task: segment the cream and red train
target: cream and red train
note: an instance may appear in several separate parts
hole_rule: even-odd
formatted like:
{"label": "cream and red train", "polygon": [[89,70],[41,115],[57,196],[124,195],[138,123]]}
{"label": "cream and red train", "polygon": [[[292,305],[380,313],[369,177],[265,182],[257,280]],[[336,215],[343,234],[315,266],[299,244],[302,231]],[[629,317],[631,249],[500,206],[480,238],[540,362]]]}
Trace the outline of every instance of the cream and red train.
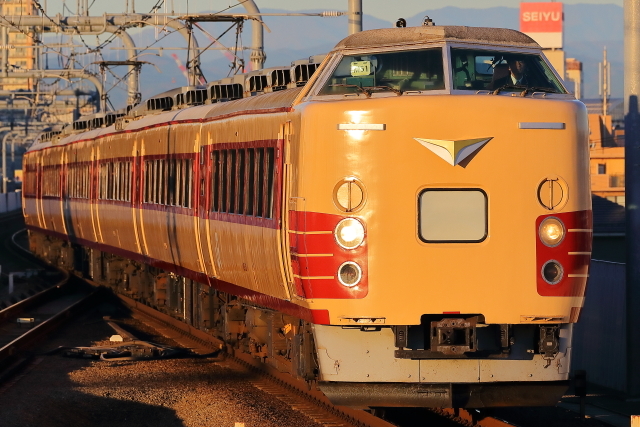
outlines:
{"label": "cream and red train", "polygon": [[[373,30],[352,35],[339,43],[305,84],[306,76],[314,71],[313,61],[287,69],[272,69],[163,94],[113,120],[103,117],[81,120],[58,135],[45,135],[25,156],[24,211],[33,252],[221,338],[231,345],[295,376],[314,382],[336,403],[358,407],[395,406],[475,407],[553,404],[566,387],[570,369],[572,327],[583,304],[591,246],[591,215],[585,106],[569,94],[535,42],[519,32],[500,29],[435,26]],[[525,64],[527,82],[512,81],[507,63],[518,60]]]}

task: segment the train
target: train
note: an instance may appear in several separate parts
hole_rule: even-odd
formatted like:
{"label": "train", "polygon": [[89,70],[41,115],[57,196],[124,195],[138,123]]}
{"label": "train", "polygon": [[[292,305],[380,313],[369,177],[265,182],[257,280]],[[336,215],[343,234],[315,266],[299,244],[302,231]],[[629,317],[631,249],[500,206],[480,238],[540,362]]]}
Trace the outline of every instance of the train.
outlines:
{"label": "train", "polygon": [[[592,220],[586,107],[570,93],[535,41],[516,30],[489,28],[428,25],[363,31],[346,37],[327,55],[314,56],[291,64],[232,76],[203,85],[172,89],[125,110],[83,117],[60,130],[43,133],[24,156],[23,211],[32,251],[38,256],[223,340],[229,352],[245,353],[320,390],[335,404],[359,408],[398,407],[449,407],[472,408],[555,405],[571,380],[571,333],[583,306],[591,252]],[[528,82],[515,78],[516,63]]]}

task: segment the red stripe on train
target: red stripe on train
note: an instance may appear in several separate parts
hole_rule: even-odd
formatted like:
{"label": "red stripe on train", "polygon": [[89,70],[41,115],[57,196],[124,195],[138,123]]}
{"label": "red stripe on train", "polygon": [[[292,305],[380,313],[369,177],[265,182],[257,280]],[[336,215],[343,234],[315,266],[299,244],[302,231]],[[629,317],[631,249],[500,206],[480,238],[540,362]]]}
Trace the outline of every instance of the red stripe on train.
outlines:
{"label": "red stripe on train", "polygon": [[[570,212],[539,216],[536,221],[535,229],[536,237],[536,266],[537,288],[538,294],[542,296],[584,296],[586,288],[592,245],[592,210]],[[566,232],[563,240],[557,247],[548,247],[540,241],[538,231],[542,221],[549,217],[556,217],[564,223]],[[555,285],[547,283],[542,276],[542,269],[546,262],[553,259],[562,265],[564,271],[562,279]]]}
{"label": "red stripe on train", "polygon": [[[334,237],[333,231],[340,220],[347,216],[302,211],[289,211],[290,230],[295,231],[290,233],[290,247],[292,254],[292,267],[295,278],[296,290],[299,296],[306,298],[347,299],[357,299],[364,298],[368,293],[368,251],[366,239],[364,243],[356,249],[348,250],[339,246]],[[339,268],[345,261],[354,261],[360,266],[363,276],[357,286],[349,287],[342,285],[337,277]]]}

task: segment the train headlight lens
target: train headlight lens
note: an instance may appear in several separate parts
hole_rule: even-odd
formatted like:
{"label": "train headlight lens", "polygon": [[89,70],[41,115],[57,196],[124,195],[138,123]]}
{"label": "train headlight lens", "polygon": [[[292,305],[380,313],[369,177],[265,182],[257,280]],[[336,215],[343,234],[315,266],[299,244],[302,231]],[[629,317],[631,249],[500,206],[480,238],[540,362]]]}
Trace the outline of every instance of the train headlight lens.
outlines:
{"label": "train headlight lens", "polygon": [[554,260],[551,260],[546,262],[542,268],[541,272],[544,279],[548,284],[554,285],[558,283],[562,280],[564,272],[561,264]]}
{"label": "train headlight lens", "polygon": [[359,283],[362,278],[362,271],[358,264],[351,261],[347,261],[340,266],[338,270],[338,279],[341,284],[347,287],[351,287],[355,286]]}
{"label": "train headlight lens", "polygon": [[539,232],[539,236],[541,240],[546,246],[553,247],[559,245],[562,241],[565,235],[565,228],[563,223],[558,218],[552,217],[548,217],[540,223]]}
{"label": "train headlight lens", "polygon": [[339,245],[346,249],[353,249],[361,245],[364,240],[365,232],[363,224],[355,218],[347,218],[340,221],[336,227],[334,233],[336,239]]}

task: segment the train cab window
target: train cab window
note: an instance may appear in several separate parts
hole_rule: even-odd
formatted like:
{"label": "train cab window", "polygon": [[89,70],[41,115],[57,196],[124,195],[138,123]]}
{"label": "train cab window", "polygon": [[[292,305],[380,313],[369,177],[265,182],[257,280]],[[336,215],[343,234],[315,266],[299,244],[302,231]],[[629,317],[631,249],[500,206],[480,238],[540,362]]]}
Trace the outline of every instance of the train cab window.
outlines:
{"label": "train cab window", "polygon": [[527,89],[534,91],[565,94],[567,92],[549,66],[540,55],[520,53],[496,52],[472,49],[460,49],[452,48],[451,53],[451,63],[453,90],[467,90],[476,91],[480,90],[521,91]]}
{"label": "train cab window", "polygon": [[405,91],[423,91],[440,90],[445,88],[443,66],[442,51],[441,47],[431,49],[369,54],[350,55],[344,56],[318,95],[364,94],[368,97],[375,93],[384,92],[394,92],[399,94]]}

